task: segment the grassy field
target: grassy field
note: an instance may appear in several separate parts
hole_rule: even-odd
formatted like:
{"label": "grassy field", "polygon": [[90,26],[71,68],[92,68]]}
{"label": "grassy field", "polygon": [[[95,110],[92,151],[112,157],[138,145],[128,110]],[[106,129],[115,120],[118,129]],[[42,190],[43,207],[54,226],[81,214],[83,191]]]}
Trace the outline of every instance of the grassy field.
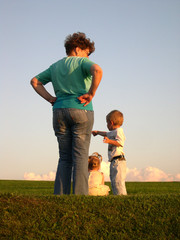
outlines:
{"label": "grassy field", "polygon": [[[109,197],[76,196],[72,195],[68,196],[53,196],[53,186],[54,182],[34,181],[7,181],[1,180],[0,185],[0,239],[94,239],[146,239],[168,239],[180,239],[180,182],[157,182],[159,183],[129,182],[126,183],[128,196],[113,196],[111,192]],[[110,182],[105,184],[110,186]]]}

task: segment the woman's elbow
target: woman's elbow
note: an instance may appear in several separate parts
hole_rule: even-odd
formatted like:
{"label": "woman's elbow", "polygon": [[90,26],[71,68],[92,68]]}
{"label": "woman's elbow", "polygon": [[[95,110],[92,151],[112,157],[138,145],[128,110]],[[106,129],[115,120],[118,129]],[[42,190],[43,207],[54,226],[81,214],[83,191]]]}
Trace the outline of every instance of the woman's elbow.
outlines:
{"label": "woman's elbow", "polygon": [[32,78],[30,82],[31,85],[33,86],[35,82],[34,78]]}
{"label": "woman's elbow", "polygon": [[37,78],[36,79],[35,77],[31,79],[30,83],[33,87],[37,87],[38,83],[39,85],[40,83]]}

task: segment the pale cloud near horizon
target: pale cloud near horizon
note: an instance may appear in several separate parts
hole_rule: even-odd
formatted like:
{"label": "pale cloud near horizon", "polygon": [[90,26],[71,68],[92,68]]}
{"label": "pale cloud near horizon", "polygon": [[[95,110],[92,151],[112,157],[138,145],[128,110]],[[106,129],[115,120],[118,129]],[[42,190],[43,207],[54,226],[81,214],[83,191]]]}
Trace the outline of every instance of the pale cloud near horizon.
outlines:
{"label": "pale cloud near horizon", "polygon": [[[180,173],[174,175],[166,173],[160,169],[156,168],[157,167],[148,166],[148,167],[140,169],[135,168],[131,169],[127,168],[127,174],[126,181],[130,181],[150,182],[155,182],[174,181],[180,181]],[[57,174],[53,171],[48,172],[50,173],[44,174],[36,174],[32,172],[28,173],[26,172],[24,175],[24,180],[30,180],[49,181],[54,181],[55,179],[55,174]],[[109,176],[109,169],[110,163],[102,161],[101,166],[101,171],[104,173],[105,181],[110,181]]]}
{"label": "pale cloud near horizon", "polygon": [[34,173],[33,172],[27,173],[24,174],[24,180],[36,180],[40,181],[38,180],[43,181],[54,181],[55,179],[55,172],[52,171],[47,174],[41,174],[43,175],[37,174],[37,175]]}

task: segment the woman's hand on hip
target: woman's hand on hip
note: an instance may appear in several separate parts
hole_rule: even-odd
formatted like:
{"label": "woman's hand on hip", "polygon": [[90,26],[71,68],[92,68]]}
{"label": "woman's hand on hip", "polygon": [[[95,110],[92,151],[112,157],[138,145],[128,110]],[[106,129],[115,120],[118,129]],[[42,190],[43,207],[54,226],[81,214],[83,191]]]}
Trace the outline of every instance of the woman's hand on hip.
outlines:
{"label": "woman's hand on hip", "polygon": [[52,97],[49,101],[51,104],[53,106],[57,99],[57,97]]}
{"label": "woman's hand on hip", "polygon": [[87,93],[83,95],[79,97],[78,96],[78,100],[82,103],[81,104],[85,103],[84,106],[84,107],[89,104],[92,100],[93,96],[91,94]]}

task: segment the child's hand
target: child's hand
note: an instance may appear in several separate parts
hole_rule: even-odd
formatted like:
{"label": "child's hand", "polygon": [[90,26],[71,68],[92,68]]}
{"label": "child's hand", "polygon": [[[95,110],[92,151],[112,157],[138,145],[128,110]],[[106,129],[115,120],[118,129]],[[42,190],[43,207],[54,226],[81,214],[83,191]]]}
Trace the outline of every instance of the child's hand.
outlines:
{"label": "child's hand", "polygon": [[109,140],[109,138],[105,136],[103,140],[104,143],[109,143],[110,138]]}
{"label": "child's hand", "polygon": [[93,132],[92,130],[92,135],[95,136],[98,134],[98,131],[94,130]]}

